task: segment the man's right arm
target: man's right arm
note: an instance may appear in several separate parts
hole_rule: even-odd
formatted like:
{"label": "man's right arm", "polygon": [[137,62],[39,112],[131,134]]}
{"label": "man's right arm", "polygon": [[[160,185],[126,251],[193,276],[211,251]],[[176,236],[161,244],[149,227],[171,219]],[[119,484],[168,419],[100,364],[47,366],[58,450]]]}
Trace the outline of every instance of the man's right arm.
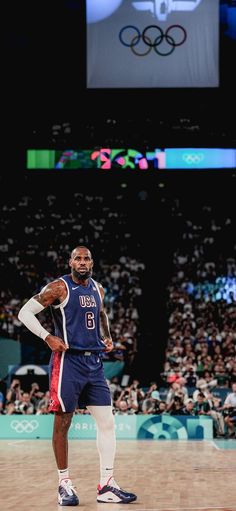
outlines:
{"label": "man's right arm", "polygon": [[50,334],[40,323],[36,316],[40,312],[50,305],[61,302],[65,299],[67,292],[65,284],[62,280],[57,280],[45,286],[41,292],[28,300],[20,310],[18,314],[19,319],[31,332],[45,341],[53,351],[65,351],[67,347],[61,338]]}

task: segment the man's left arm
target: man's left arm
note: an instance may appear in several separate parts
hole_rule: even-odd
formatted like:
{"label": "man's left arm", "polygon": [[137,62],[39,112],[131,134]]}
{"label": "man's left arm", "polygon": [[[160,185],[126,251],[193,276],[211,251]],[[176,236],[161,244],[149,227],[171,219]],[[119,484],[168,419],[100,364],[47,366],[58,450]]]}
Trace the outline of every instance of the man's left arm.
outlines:
{"label": "man's left arm", "polygon": [[104,297],[105,293],[103,288],[101,285],[99,286],[102,299],[100,313],[100,328],[103,342],[105,346],[104,352],[108,352],[112,351],[114,347],[111,335],[110,330],[109,320],[106,312],[104,306]]}

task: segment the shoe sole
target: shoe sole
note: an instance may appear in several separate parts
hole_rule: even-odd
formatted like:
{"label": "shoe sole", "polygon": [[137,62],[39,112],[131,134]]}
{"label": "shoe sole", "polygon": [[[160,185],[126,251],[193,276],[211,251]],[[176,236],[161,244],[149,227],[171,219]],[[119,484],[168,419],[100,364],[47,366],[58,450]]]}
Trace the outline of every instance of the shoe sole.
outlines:
{"label": "shoe sole", "polygon": [[61,507],[66,506],[78,506],[79,504],[79,502],[71,504],[72,503],[62,503],[58,502],[58,505],[63,506]]}
{"label": "shoe sole", "polygon": [[137,497],[136,496],[134,497],[128,501],[118,500],[120,501],[106,500],[108,501],[102,500],[101,500],[97,498],[97,502],[99,503],[116,504],[128,504],[135,501],[136,499],[137,501]]}

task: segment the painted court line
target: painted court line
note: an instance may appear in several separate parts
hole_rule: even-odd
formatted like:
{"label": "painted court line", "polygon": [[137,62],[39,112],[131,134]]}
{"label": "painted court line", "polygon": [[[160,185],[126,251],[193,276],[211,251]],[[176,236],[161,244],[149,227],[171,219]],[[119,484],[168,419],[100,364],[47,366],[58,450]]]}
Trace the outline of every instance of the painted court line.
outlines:
{"label": "painted court line", "polygon": [[214,510],[224,510],[231,511],[236,510],[236,509],[235,505],[234,507],[230,506],[231,507],[225,506],[221,507],[212,505],[210,505],[206,507],[183,507],[171,507],[151,508],[139,508],[132,510],[135,511],[183,511],[195,511],[200,510],[198,511],[209,510],[207,511]]}

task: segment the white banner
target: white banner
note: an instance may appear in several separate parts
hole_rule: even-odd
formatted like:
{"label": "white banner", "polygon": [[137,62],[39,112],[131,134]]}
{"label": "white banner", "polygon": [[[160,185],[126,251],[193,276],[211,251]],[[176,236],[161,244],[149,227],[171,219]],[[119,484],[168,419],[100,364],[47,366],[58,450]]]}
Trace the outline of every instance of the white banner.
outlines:
{"label": "white banner", "polygon": [[183,87],[198,88],[219,87],[219,0],[86,0],[87,36],[87,88],[176,88]]}

